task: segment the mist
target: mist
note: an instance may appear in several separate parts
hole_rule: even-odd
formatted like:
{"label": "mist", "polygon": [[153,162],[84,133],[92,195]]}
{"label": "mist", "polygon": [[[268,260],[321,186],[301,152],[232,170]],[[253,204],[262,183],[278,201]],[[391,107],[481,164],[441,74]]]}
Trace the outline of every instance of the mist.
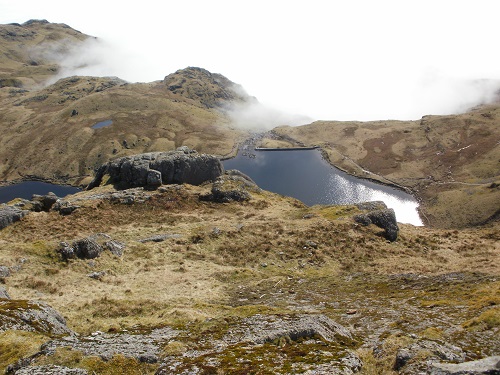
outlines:
{"label": "mist", "polygon": [[59,77],[76,75],[116,76],[130,82],[149,82],[163,79],[167,75],[188,66],[197,66],[222,75],[244,87],[249,94],[257,98],[262,105],[243,107],[235,118],[240,124],[273,123],[301,124],[302,119],[323,120],[351,120],[418,119],[425,115],[458,113],[495,99],[495,94],[500,88],[500,53],[496,47],[496,13],[488,10],[496,7],[496,0],[481,0],[474,4],[461,0],[443,0],[439,2],[427,0],[403,2],[392,0],[346,2],[342,1],[323,2],[319,0],[283,2],[268,2],[261,0],[243,4],[225,0],[184,2],[120,3],[120,17],[115,17],[117,3],[90,0],[76,12],[69,11],[63,0],[49,0],[43,3],[27,0],[28,5],[0,0],[1,23],[23,22],[31,18],[44,18],[52,22],[61,22],[95,37],[59,59],[61,66]]}

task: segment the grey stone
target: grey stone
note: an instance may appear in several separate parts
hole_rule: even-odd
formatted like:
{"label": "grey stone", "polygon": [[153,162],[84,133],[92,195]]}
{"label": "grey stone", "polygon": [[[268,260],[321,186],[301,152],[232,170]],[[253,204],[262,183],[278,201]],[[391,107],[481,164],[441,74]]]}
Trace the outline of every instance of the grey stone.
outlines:
{"label": "grey stone", "polygon": [[59,198],[54,193],[50,192],[48,194],[44,195],[33,195],[31,200],[34,205],[35,211],[43,211],[48,212],[57,201]]}
{"label": "grey stone", "polygon": [[430,367],[429,373],[433,375],[500,375],[500,356],[491,356],[493,357],[488,357],[478,360],[454,364],[446,363],[433,363]]}
{"label": "grey stone", "polygon": [[55,310],[48,305],[42,302],[34,301],[5,299],[0,301],[0,332],[8,330],[20,330],[43,333],[55,335],[69,334],[73,332],[66,326],[65,319]]}
{"label": "grey stone", "polygon": [[10,299],[10,297],[7,292],[5,288],[4,287],[0,287],[0,299]]}
{"label": "grey stone", "polygon": [[359,223],[363,225],[368,225],[372,223],[385,230],[385,238],[391,241],[395,241],[398,235],[399,229],[397,222],[395,213],[393,209],[383,209],[371,211],[367,213],[354,216],[354,220]]}
{"label": "grey stone", "polygon": [[55,352],[57,348],[64,347],[68,347],[74,350],[82,352],[86,356],[98,356],[106,360],[110,359],[117,354],[136,359],[142,362],[150,363],[154,363],[158,362],[162,347],[178,335],[179,331],[166,327],[159,329],[154,329],[149,334],[109,333],[96,332],[88,337],[78,337],[72,336],[54,340],[43,345],[43,352],[49,355]]}
{"label": "grey stone", "polygon": [[53,365],[44,365],[42,366],[30,366],[24,367],[20,369],[15,372],[16,375],[88,375],[88,372],[86,370],[79,368],[70,368],[61,366]]}
{"label": "grey stone", "polygon": [[213,181],[224,173],[224,169],[222,164],[218,158],[212,155],[199,154],[192,150],[185,149],[168,152],[157,152],[141,154],[120,158],[103,165],[97,170],[94,180],[89,184],[88,190],[100,185],[104,176],[109,175],[109,181],[116,187],[122,189],[133,187],[138,187],[159,186],[159,181],[163,184],[184,184],[199,185],[207,181]]}
{"label": "grey stone", "polygon": [[154,170],[149,170],[147,173],[147,177],[146,186],[150,188],[154,188],[158,187],[162,185],[162,177],[161,172]]}
{"label": "grey stone", "polygon": [[103,247],[93,239],[89,237],[90,238],[85,238],[74,242],[72,246],[74,250],[76,257],[83,259],[92,259],[98,257],[103,252]]}
{"label": "grey stone", "polygon": [[20,220],[30,212],[27,210],[22,210],[18,208],[9,206],[2,206],[4,207],[0,207],[0,230]]}
{"label": "grey stone", "polygon": [[200,195],[200,200],[205,201],[210,201],[218,203],[228,203],[234,201],[241,202],[250,200],[251,198],[250,191],[259,192],[260,190],[257,185],[249,178],[247,176],[236,170],[232,170],[228,173],[214,181],[210,193],[206,194]]}
{"label": "grey stone", "polygon": [[244,319],[239,327],[231,330],[231,333],[226,335],[223,340],[228,343],[236,343],[247,342],[255,344],[262,344],[268,342],[272,342],[283,337],[287,337],[294,341],[303,338],[312,338],[316,336],[321,336],[325,341],[346,343],[350,344],[354,341],[350,331],[346,328],[323,315],[284,315],[280,316],[274,315],[256,315],[251,317]]}
{"label": "grey stone", "polygon": [[142,243],[149,242],[162,242],[166,240],[166,239],[175,238],[180,238],[183,236],[179,234],[157,234],[159,235],[155,235],[142,239],[140,239],[137,241]]}
{"label": "grey stone", "polygon": [[4,278],[10,276],[11,272],[9,268],[10,267],[5,266],[1,265],[3,266],[0,266],[0,278]]}
{"label": "grey stone", "polygon": [[90,278],[92,278],[98,280],[102,280],[102,279],[106,274],[106,272],[104,271],[101,271],[97,272],[93,272],[89,274],[86,275]]}
{"label": "grey stone", "polygon": [[120,257],[123,255],[123,249],[125,248],[125,244],[115,240],[112,240],[105,242],[105,247],[113,254]]}

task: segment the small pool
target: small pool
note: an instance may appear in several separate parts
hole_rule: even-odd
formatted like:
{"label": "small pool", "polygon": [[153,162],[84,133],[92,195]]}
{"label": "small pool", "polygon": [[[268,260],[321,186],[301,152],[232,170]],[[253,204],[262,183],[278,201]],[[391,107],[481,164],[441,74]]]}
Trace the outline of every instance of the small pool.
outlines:
{"label": "small pool", "polygon": [[81,189],[75,187],[48,183],[36,181],[27,181],[3,187],[0,187],[0,203],[6,203],[16,198],[31,199],[33,194],[44,195],[50,192],[52,192],[59,197],[61,197],[81,191]]}
{"label": "small pool", "polygon": [[111,120],[107,120],[99,122],[92,126],[92,129],[97,129],[109,126],[114,122]]}

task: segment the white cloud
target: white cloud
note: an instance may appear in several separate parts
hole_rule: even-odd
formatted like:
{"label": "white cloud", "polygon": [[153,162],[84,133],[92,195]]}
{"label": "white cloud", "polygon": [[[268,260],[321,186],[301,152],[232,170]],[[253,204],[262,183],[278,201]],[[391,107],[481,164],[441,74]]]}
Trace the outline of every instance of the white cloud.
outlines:
{"label": "white cloud", "polygon": [[[64,62],[68,71],[73,67],[86,74],[113,75],[131,81],[149,81],[158,80],[180,68],[198,66],[219,73],[244,86],[247,91],[265,105],[281,111],[303,114],[317,119],[360,120],[393,118],[414,119],[426,114],[440,114],[458,111],[483,100],[492,93],[491,83],[476,83],[483,79],[500,80],[500,53],[496,45],[496,0],[480,0],[473,2],[464,0],[416,1],[380,0],[329,1],[315,0],[264,1],[194,0],[188,2],[160,1],[105,1],[88,0],[76,9],[59,0],[13,2],[0,0],[0,23],[23,22],[30,18],[45,18],[52,22],[63,22],[85,33],[99,37],[100,43],[86,46],[85,55]],[[99,64],[89,58],[92,54],[100,59]]]}

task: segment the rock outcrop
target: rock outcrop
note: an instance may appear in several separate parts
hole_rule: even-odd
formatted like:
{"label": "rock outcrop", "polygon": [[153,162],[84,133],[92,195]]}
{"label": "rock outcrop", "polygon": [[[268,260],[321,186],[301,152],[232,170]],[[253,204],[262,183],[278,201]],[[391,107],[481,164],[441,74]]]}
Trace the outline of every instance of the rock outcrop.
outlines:
{"label": "rock outcrop", "polygon": [[256,99],[248,95],[241,86],[234,83],[222,75],[216,73],[212,73],[204,69],[196,67],[187,67],[189,68],[179,70],[165,77],[163,84],[173,93],[183,97],[200,103],[208,108],[221,107],[226,107],[230,104],[236,102],[241,102],[256,101]]}
{"label": "rock outcrop", "polygon": [[71,245],[65,242],[61,242],[60,247],[56,250],[64,260],[79,258],[80,259],[91,259],[99,257],[103,251],[107,249],[113,254],[117,256],[122,256],[125,245],[122,243],[112,239],[111,237],[103,233],[99,233],[79,240],[74,241]]}
{"label": "rock outcrop", "polygon": [[233,201],[241,202],[250,200],[251,198],[250,191],[257,192],[261,190],[250,177],[237,170],[230,170],[224,175],[215,180],[212,186],[211,192],[200,196],[200,200],[207,201],[211,201],[219,203],[227,203]]}
{"label": "rock outcrop", "polygon": [[443,363],[435,363],[431,365],[430,373],[434,375],[500,375],[500,356],[493,356],[477,360],[455,364],[451,363],[447,364]]}
{"label": "rock outcrop", "polygon": [[46,304],[42,302],[22,300],[2,299],[0,302],[0,332],[14,329],[55,335],[68,334],[73,333],[66,325],[65,319],[55,310]]}
{"label": "rock outcrop", "polygon": [[365,214],[361,214],[354,216],[354,220],[359,223],[366,226],[373,224],[385,230],[385,238],[391,242],[396,240],[398,235],[399,229],[396,218],[395,212],[392,208],[387,208],[383,202],[366,202],[358,205],[358,208],[370,211]]}
{"label": "rock outcrop", "polygon": [[7,292],[5,288],[4,287],[0,287],[0,299],[10,299],[10,297]]}
{"label": "rock outcrop", "polygon": [[223,166],[217,157],[212,155],[200,154],[186,147],[180,147],[176,151],[147,153],[120,158],[103,165],[97,170],[94,180],[89,184],[88,190],[100,185],[103,181],[104,176],[109,176],[107,183],[112,183],[116,188],[123,189],[134,187],[144,187],[153,189],[163,184],[181,184],[185,183],[193,185],[199,185],[205,182],[214,180],[225,172]]}
{"label": "rock outcrop", "polygon": [[10,206],[2,206],[4,207],[0,207],[0,229],[2,229],[20,220],[29,213],[29,211]]}

